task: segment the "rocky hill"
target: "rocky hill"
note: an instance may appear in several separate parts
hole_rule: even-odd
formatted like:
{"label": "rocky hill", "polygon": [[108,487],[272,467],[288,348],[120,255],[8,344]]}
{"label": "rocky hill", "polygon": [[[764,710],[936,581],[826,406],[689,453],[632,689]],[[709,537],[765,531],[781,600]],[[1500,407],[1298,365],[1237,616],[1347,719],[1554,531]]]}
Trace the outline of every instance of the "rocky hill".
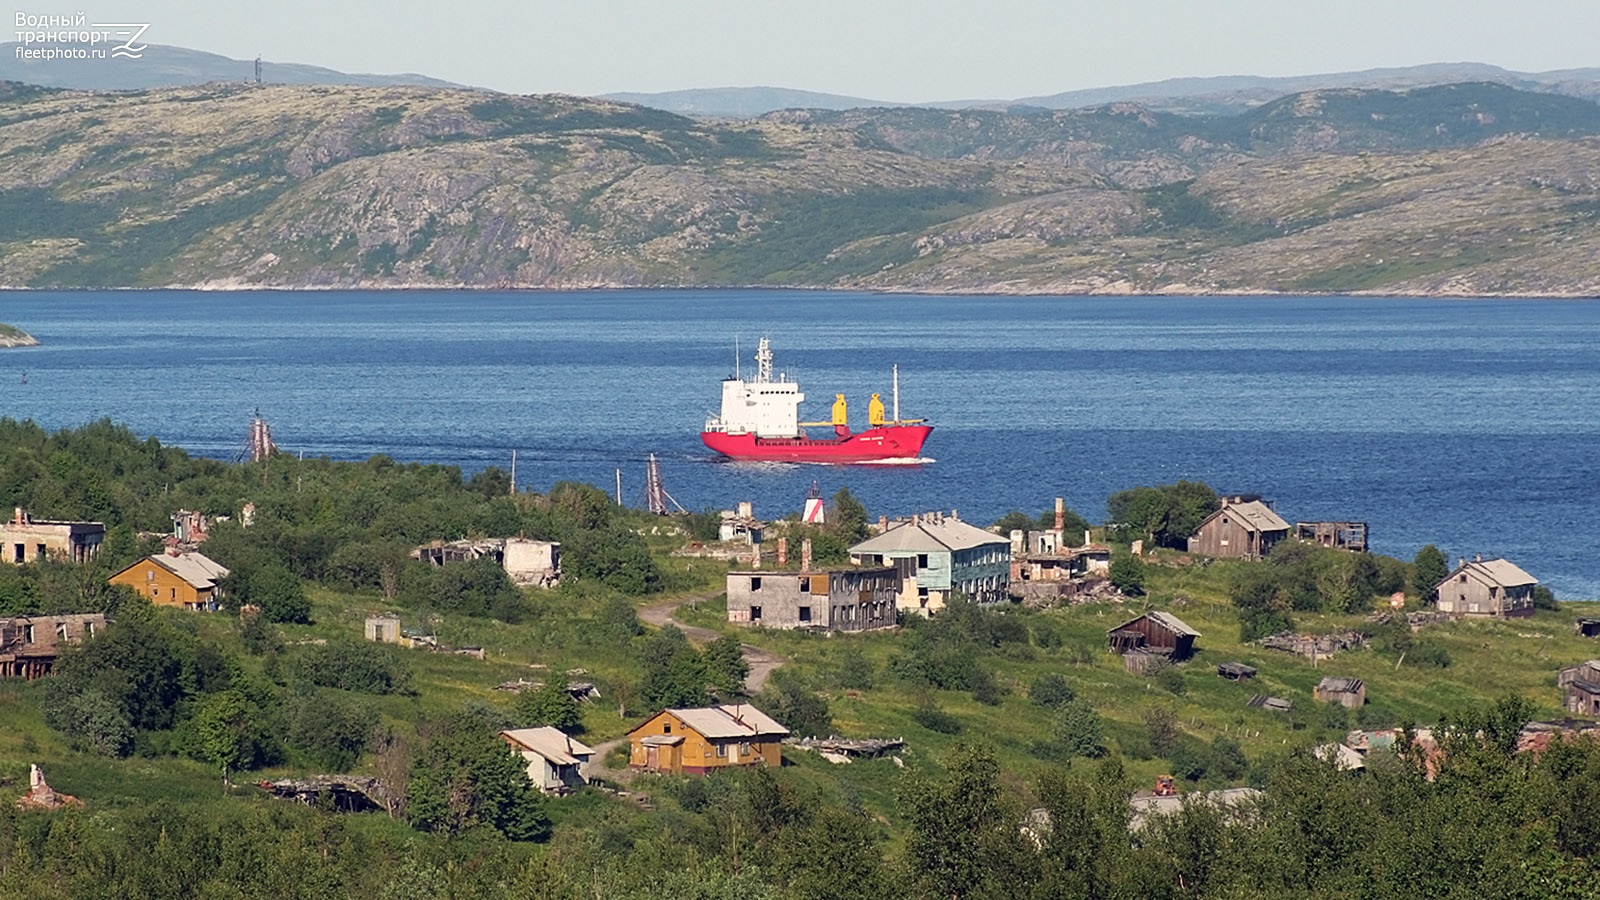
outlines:
{"label": "rocky hill", "polygon": [[0,323],[0,348],[7,348],[29,346],[36,346],[40,343],[31,335],[15,327],[4,323]]}
{"label": "rocky hill", "polygon": [[214,85],[111,95],[0,85],[0,284],[11,286],[492,286],[799,285],[924,291],[1113,292],[1371,291],[1417,293],[1600,294],[1600,273],[1592,263],[1600,236],[1600,107],[1581,100],[1480,83],[1397,92],[1342,90],[1296,94],[1239,116],[1177,116],[1126,103],[1079,111],[1015,113],[902,109],[779,113],[742,123],[706,123],[628,104],[557,96],[518,97],[444,88]]}

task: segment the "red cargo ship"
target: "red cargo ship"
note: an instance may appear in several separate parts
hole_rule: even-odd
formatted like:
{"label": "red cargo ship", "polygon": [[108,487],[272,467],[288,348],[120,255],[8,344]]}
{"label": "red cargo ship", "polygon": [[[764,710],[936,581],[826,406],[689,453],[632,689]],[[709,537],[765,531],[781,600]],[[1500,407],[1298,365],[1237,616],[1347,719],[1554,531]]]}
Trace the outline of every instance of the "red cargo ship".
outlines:
{"label": "red cargo ship", "polygon": [[[734,459],[795,462],[856,463],[917,460],[932,427],[923,421],[899,419],[898,374],[895,369],[892,418],[886,418],[881,396],[874,394],[869,404],[869,429],[858,433],[849,431],[847,405],[843,394],[837,394],[830,422],[798,422],[798,406],[805,398],[797,384],[781,374],[773,378],[772,353],[767,338],[761,338],[756,355],[757,375],[749,381],[736,375],[722,382],[721,415],[709,417],[701,436],[707,448]],[[805,427],[830,427],[830,437],[808,437]]]}

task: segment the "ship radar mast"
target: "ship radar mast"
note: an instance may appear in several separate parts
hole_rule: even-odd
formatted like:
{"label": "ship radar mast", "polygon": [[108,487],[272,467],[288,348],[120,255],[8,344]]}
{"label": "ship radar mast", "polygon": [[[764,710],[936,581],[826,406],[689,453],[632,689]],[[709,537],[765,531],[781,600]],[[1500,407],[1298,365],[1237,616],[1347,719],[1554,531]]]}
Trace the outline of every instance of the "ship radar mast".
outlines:
{"label": "ship radar mast", "polygon": [[755,357],[758,366],[757,383],[772,382],[772,369],[773,357],[769,341],[766,337],[761,337]]}

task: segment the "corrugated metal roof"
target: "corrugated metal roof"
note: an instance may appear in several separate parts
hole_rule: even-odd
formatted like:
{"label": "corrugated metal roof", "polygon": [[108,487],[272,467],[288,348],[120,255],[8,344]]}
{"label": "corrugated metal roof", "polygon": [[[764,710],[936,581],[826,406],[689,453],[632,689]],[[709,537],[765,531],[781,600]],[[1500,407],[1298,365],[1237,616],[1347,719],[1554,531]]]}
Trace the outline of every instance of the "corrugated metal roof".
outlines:
{"label": "corrugated metal roof", "polygon": [[500,734],[522,748],[540,755],[555,765],[574,765],[583,763],[594,753],[593,749],[573,739],[554,727],[544,726],[536,728],[505,730]]}
{"label": "corrugated metal roof", "polygon": [[667,710],[705,738],[734,738],[790,734],[789,730],[753,706],[746,704],[726,704],[715,707]]}
{"label": "corrugated metal roof", "polygon": [[177,576],[197,589],[206,589],[215,587],[216,583],[229,574],[229,570],[212,560],[197,552],[187,552],[175,556],[163,554],[149,557],[150,561]]}
{"label": "corrugated metal roof", "polygon": [[1264,504],[1259,501],[1248,501],[1248,502],[1228,504],[1217,512],[1230,514],[1259,532],[1286,530],[1290,528],[1289,523],[1280,517]]}
{"label": "corrugated metal roof", "polygon": [[851,553],[881,553],[898,551],[923,552],[946,550],[963,550],[991,544],[1010,544],[1009,538],[982,529],[955,518],[893,523],[885,532],[851,547]]}

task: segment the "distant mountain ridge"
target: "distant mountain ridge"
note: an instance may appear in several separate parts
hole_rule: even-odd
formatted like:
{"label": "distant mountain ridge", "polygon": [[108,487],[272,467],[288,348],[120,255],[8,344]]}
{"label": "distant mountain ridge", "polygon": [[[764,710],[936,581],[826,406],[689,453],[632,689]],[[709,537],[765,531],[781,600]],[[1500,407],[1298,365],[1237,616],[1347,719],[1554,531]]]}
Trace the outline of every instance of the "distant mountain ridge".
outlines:
{"label": "distant mountain ridge", "polygon": [[684,90],[652,93],[623,92],[600,95],[598,99],[635,104],[684,115],[698,115],[737,118],[752,118],[781,109],[812,109],[841,110],[859,108],[907,106],[912,104],[886,102],[848,96],[793,89],[758,86]]}
{"label": "distant mountain ridge", "polygon": [[1290,94],[1338,88],[1400,90],[1466,82],[1497,83],[1527,91],[1559,94],[1591,100],[1600,99],[1600,67],[1524,74],[1480,63],[1441,63],[1414,66],[1300,76],[1272,77],[1243,75],[1169,79],[1162,81],[1079,90],[1013,99],[931,101],[923,103],[897,103],[771,87],[727,87],[652,93],[607,94],[603,97],[683,114],[732,118],[750,118],[787,109],[816,109],[834,111],[867,108],[902,108],[1023,110],[1029,108],[1051,110],[1079,109],[1133,101],[1154,110],[1187,114],[1236,114]]}
{"label": "distant mountain ridge", "polygon": [[1073,110],[1015,112],[910,108],[780,111],[752,120],[707,122],[640,106],[559,95],[521,96],[434,87],[323,87],[218,83],[138,92],[89,93],[0,83],[0,283],[12,287],[313,287],[546,288],[769,285],[941,293],[1345,293],[1600,296],[1600,103],[1476,82],[1390,92],[1341,88],[1292,94],[1237,115],[1177,115],[1126,102]]}
{"label": "distant mountain ridge", "polygon": [[[0,79],[39,86],[80,90],[143,90],[218,82],[248,82],[254,79],[255,60],[239,60],[213,53],[151,43],[139,59],[57,60],[22,59],[16,55],[17,42],[0,43]],[[438,87],[464,87],[442,80],[412,73],[390,75],[346,73],[322,66],[262,61],[262,80],[268,84],[369,86],[408,85]]]}

